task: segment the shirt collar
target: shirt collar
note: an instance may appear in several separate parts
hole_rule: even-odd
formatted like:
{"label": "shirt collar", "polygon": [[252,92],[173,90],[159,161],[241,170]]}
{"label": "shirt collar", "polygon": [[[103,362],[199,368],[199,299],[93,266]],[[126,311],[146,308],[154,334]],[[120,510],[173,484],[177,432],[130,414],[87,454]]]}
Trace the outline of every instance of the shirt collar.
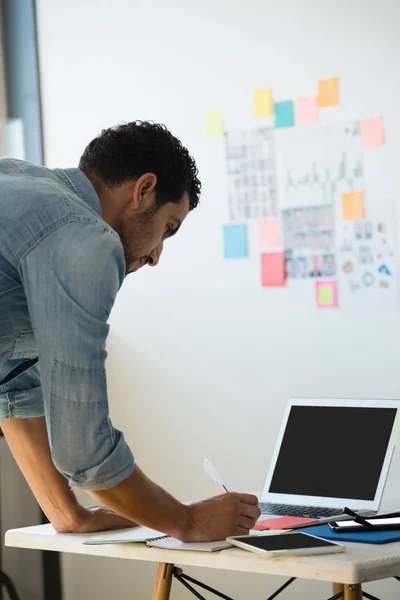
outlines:
{"label": "shirt collar", "polygon": [[68,168],[66,169],[55,169],[54,171],[58,177],[60,177],[67,186],[73,191],[101,217],[102,211],[100,201],[98,196],[91,182],[79,168]]}

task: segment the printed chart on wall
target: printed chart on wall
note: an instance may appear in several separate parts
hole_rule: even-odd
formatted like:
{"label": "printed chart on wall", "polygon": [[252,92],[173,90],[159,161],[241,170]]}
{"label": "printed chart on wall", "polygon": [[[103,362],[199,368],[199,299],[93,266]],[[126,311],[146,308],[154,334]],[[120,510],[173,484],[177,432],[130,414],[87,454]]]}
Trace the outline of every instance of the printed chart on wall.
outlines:
{"label": "printed chart on wall", "polygon": [[[372,211],[370,218],[341,222],[338,231],[338,281],[340,293],[340,306],[344,308],[393,308],[397,306],[397,288],[396,239],[394,210],[389,208],[384,211]],[[378,205],[384,205],[381,199]]]}
{"label": "printed chart on wall", "polygon": [[327,126],[317,126],[283,132],[277,141],[278,153],[278,184],[280,192],[280,205],[282,209],[282,222],[284,241],[286,272],[287,278],[293,280],[299,279],[327,277],[331,278],[337,276],[336,253],[336,224],[340,218],[340,203],[341,195],[362,187],[362,160],[358,122]]}
{"label": "printed chart on wall", "polygon": [[250,219],[275,216],[277,211],[276,198],[274,129],[265,127],[253,129],[236,131],[226,133],[225,137],[229,195],[228,199],[229,215],[230,220]]}

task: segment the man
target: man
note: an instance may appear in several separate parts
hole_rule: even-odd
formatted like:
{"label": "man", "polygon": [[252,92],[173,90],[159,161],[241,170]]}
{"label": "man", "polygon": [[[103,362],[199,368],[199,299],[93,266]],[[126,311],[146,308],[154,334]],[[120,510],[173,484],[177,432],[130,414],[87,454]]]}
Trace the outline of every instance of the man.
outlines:
{"label": "man", "polygon": [[[176,233],[190,210],[197,206],[201,187],[194,160],[180,142],[164,127],[146,122],[132,122],[103,132],[87,146],[77,169],[49,169],[10,159],[0,160],[0,421],[5,437],[18,464],[43,510],[58,532],[87,532],[128,526],[137,523],[149,526],[185,541],[203,541],[221,539],[233,534],[245,534],[252,528],[260,513],[255,495],[226,494],[186,506],[148,479],[135,462],[122,433],[114,428],[109,418],[105,371],[107,320],[124,277],[145,265],[155,266],[159,261],[165,240]],[[91,510],[79,506],[70,486],[86,489],[102,506]]]}

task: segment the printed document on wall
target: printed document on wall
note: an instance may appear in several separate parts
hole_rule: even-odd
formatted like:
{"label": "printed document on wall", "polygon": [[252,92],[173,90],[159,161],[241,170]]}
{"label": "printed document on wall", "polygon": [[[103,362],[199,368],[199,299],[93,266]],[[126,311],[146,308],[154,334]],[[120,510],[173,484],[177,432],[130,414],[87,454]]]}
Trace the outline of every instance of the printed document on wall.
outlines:
{"label": "printed document on wall", "polygon": [[340,201],[341,195],[359,189],[363,189],[363,178],[362,153],[358,121],[345,124],[338,124],[322,126],[312,126],[282,131],[276,136],[277,156],[278,188],[281,208],[290,209],[314,206],[333,205],[335,212]]}
{"label": "printed document on wall", "polygon": [[[378,308],[394,308],[398,305],[396,250],[396,231],[394,215],[392,211],[382,210],[380,214],[374,211],[368,218],[341,222],[338,231],[338,283],[340,304],[341,308],[365,309]],[[382,207],[384,203],[380,201]]]}

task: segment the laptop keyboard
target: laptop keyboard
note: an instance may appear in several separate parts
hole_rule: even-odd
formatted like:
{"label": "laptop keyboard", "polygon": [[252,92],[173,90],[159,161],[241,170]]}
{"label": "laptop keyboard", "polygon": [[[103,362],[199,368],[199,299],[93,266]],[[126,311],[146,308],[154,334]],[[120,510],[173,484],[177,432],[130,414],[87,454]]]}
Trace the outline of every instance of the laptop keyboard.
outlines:
{"label": "laptop keyboard", "polygon": [[298,506],[294,505],[288,505],[260,502],[259,504],[262,514],[266,514],[286,516],[290,516],[312,518],[336,516],[342,512],[340,509],[317,507]]}

